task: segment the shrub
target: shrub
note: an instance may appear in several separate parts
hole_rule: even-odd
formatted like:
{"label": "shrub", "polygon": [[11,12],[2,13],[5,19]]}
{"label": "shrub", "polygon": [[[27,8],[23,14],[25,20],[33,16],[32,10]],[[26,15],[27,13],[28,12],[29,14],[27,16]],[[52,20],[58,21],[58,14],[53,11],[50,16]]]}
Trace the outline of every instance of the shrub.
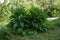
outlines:
{"label": "shrub", "polygon": [[19,6],[21,7],[18,7],[12,11],[15,11],[13,12],[11,17],[11,21],[8,25],[11,30],[15,32],[11,32],[16,34],[17,33],[21,35],[30,34],[28,35],[33,34],[35,33],[33,32],[37,33],[36,32],[40,33],[38,32],[45,32],[46,30],[45,25],[44,27],[44,23],[46,19],[46,18],[44,14],[44,11],[39,7],[37,7],[33,5],[32,4],[30,9],[25,9],[25,7],[21,5]]}

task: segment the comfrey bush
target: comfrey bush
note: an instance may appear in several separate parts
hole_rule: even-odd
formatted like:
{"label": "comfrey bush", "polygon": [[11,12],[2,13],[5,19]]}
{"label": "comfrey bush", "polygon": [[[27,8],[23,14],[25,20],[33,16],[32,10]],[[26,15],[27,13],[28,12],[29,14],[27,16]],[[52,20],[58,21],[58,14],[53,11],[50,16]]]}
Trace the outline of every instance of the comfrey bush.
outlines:
{"label": "comfrey bush", "polygon": [[33,4],[29,6],[32,6],[28,9],[27,9],[23,6],[21,4],[19,8],[18,6],[15,10],[14,8],[11,18],[11,21],[8,25],[8,26],[12,31],[12,33],[17,34],[24,35],[22,36],[26,35],[30,35],[36,33],[42,32],[46,32],[47,31],[44,25],[44,23],[46,19],[45,15],[43,14],[45,14],[43,10],[41,10],[43,9],[38,6],[40,5],[36,6]]}

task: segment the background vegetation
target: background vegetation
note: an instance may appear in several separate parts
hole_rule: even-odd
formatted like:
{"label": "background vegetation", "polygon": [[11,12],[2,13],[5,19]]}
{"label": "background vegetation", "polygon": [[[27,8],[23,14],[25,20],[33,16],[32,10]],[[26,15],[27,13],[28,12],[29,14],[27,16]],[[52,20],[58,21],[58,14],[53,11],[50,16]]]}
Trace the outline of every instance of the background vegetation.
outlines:
{"label": "background vegetation", "polygon": [[[10,0],[9,4],[7,1],[8,0],[4,0],[4,2],[2,3],[0,3],[0,39],[3,40],[21,40],[19,39],[24,40],[29,40],[27,39],[21,38],[21,36],[28,36],[26,37],[30,36],[32,36],[28,38],[33,38],[30,40],[35,40],[35,38],[38,38],[36,40],[46,40],[44,39],[48,40],[59,40],[59,36],[60,38],[59,34],[60,26],[59,28],[60,24],[60,18],[56,20],[50,21],[46,19],[50,17],[52,18],[53,17],[60,17],[60,13],[59,15],[60,11],[60,0],[55,1],[57,0],[37,0],[33,2],[34,1],[20,0]],[[57,38],[55,39],[55,35]],[[52,39],[51,37],[52,34]],[[41,36],[38,36],[39,35]],[[14,39],[15,38],[17,39]]]}

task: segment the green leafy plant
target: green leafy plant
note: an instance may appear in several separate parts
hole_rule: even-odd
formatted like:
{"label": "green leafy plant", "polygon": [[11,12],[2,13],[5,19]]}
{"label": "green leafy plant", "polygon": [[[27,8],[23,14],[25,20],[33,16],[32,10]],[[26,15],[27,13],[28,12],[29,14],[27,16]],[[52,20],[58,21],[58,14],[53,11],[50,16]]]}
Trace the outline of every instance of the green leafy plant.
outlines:
{"label": "green leafy plant", "polygon": [[6,2],[8,1],[4,1],[4,2],[0,4],[0,21],[4,21],[8,20],[9,16],[10,18],[11,13],[10,8],[10,4]]}
{"label": "green leafy plant", "polygon": [[44,12],[40,7],[36,7],[33,5],[32,4],[30,9],[25,9],[25,7],[21,5],[19,6],[21,7],[17,7],[17,8],[12,11],[14,11],[11,17],[11,21],[8,25],[9,29],[10,27],[12,31],[15,31],[13,33],[17,34],[16,33],[23,35],[28,34],[30,34],[30,32],[33,32],[34,35],[34,32],[38,32],[36,33],[42,32],[46,32],[47,31],[44,25],[44,23],[46,19],[45,14],[44,16]]}

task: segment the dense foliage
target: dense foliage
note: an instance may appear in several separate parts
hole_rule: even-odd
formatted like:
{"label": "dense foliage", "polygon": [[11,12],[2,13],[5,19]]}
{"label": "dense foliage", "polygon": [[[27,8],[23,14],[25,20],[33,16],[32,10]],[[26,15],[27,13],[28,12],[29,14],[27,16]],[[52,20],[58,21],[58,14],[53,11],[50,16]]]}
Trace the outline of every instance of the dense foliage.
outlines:
{"label": "dense foliage", "polygon": [[49,17],[53,17],[60,16],[60,13],[59,15],[60,12],[59,13],[60,10],[60,5],[59,7],[60,1],[60,0],[55,1],[57,0],[37,0],[37,4],[41,5],[44,9],[45,7],[45,11],[48,16]]}
{"label": "dense foliage", "polygon": [[11,21],[8,26],[10,29],[11,27],[11,30],[16,32],[16,33],[24,35],[25,34],[29,34],[31,32],[32,33],[36,32],[40,33],[38,32],[43,32],[47,31],[44,25],[44,23],[46,19],[46,17],[45,17],[43,9],[41,9],[41,8],[36,6],[36,7],[32,4],[30,9],[24,9],[26,8],[21,5],[15,9],[12,11],[14,11],[11,17]]}
{"label": "dense foliage", "polygon": [[[5,2],[0,4],[0,31],[1,33],[0,34],[2,38],[7,35],[7,34],[12,33],[10,34],[15,34],[24,35],[22,36],[27,35],[31,35],[42,32],[46,32],[47,30],[47,28],[51,28],[55,27],[60,26],[60,22],[59,24],[60,20],[60,19],[55,21],[48,22],[46,19],[46,18],[51,17],[58,17],[56,16],[60,17],[60,13],[59,15],[60,11],[60,2],[52,1],[39,1],[39,0],[35,2],[27,2],[26,0],[26,2],[22,0],[23,1],[17,0],[11,0],[10,3],[6,3],[8,2],[5,0]],[[59,5],[55,5],[54,2],[58,4]],[[60,0],[58,0],[58,1],[59,1]],[[2,29],[2,27],[3,27],[3,28]],[[7,31],[9,32],[6,32]],[[4,34],[4,35],[3,36],[3,34]],[[5,34],[6,34],[6,35],[5,35]]]}

